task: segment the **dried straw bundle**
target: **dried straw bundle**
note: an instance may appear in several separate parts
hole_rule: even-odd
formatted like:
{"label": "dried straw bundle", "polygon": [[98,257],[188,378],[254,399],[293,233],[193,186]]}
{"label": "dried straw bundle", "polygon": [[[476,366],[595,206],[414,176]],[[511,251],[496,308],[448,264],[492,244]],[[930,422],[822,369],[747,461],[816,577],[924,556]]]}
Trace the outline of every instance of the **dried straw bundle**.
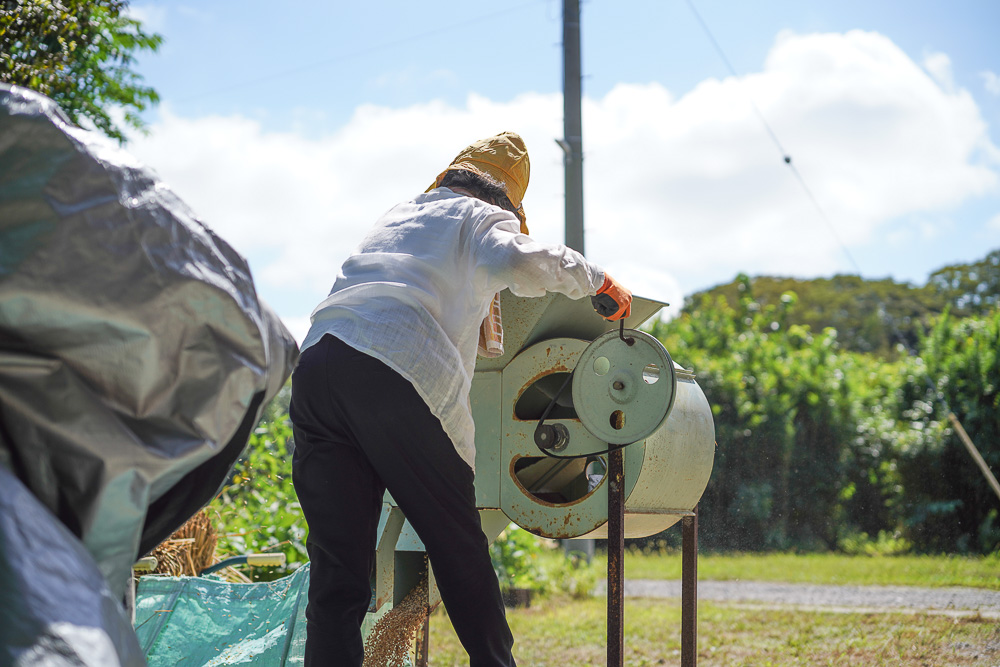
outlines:
{"label": "dried straw bundle", "polygon": [[403,667],[415,635],[421,628],[429,613],[427,603],[428,583],[426,573],[417,586],[412,589],[399,604],[395,606],[377,621],[365,643],[365,654],[363,667]]}
{"label": "dried straw bundle", "polygon": [[216,562],[215,554],[217,535],[208,515],[207,510],[203,510],[192,517],[172,535],[153,550],[152,555],[157,558],[158,563],[155,572],[159,574],[168,574],[174,576],[197,576],[201,570]]}

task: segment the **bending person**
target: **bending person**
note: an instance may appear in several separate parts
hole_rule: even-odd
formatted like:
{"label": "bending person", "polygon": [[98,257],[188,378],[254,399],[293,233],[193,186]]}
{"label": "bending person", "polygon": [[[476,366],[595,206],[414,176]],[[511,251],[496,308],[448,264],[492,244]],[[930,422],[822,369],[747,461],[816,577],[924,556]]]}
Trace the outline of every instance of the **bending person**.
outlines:
{"label": "bending person", "polygon": [[581,254],[565,246],[539,243],[528,236],[521,204],[529,179],[529,160],[522,138],[508,131],[473,144],[461,152],[428,191],[387,211],[344,263],[328,297],[316,307],[293,379],[290,413],[296,441],[292,476],[309,527],[308,550],[311,561],[305,665],[362,665],[363,647],[360,627],[370,603],[377,526],[384,492],[388,489],[424,543],[451,621],[474,667],[513,666],[512,639],[475,503],[474,476],[474,426],[469,397],[477,352],[491,357],[503,353],[498,292],[506,288],[518,296],[534,297],[553,290],[574,299],[606,293],[614,302],[613,321],[628,315],[632,295]]}

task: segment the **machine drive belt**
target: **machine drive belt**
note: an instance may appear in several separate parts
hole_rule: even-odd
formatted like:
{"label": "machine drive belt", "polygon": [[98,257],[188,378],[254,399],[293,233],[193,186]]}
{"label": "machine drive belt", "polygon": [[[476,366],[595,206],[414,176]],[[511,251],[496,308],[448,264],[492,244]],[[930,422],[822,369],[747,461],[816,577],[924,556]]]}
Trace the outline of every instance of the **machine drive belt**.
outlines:
{"label": "machine drive belt", "polygon": [[[548,425],[544,423],[560,397],[572,381],[576,368],[569,374],[544,411],[536,426],[534,433],[534,440],[540,451],[548,457],[569,460],[604,455],[636,443],[611,444],[604,450],[573,455],[561,455],[553,453],[552,449],[559,447],[563,442],[568,441],[569,435],[567,429],[560,424]],[[619,335],[622,341],[630,346],[634,344],[634,338],[624,336],[624,318],[619,323]]]}

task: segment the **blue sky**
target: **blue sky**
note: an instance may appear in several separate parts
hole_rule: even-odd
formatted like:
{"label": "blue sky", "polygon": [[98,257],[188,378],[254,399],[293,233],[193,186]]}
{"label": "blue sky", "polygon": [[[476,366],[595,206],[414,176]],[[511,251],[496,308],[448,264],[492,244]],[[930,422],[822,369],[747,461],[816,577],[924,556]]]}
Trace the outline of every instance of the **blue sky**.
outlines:
{"label": "blue sky", "polygon": [[[685,0],[656,2],[592,0],[582,4],[587,254],[640,294],[680,304],[684,295],[733,278],[738,272],[815,277],[850,272],[922,283],[930,272],[947,264],[976,260],[1000,245],[1000,45],[1000,2],[759,2],[692,0],[738,74],[733,78]],[[301,340],[312,307],[324,296],[342,261],[382,210],[422,190],[459,149],[479,137],[509,128],[523,133],[532,156],[532,181],[525,203],[534,236],[546,241],[562,241],[562,164],[554,138],[561,136],[561,2],[322,3],[302,0],[279,5],[259,2],[137,3],[132,11],[166,39],[159,53],[142,57],[137,69],[162,96],[161,107],[146,114],[151,134],[133,139],[129,148],[156,170],[211,226],[249,258],[260,292]],[[828,217],[832,230],[808,200],[753,110],[758,107]]]}

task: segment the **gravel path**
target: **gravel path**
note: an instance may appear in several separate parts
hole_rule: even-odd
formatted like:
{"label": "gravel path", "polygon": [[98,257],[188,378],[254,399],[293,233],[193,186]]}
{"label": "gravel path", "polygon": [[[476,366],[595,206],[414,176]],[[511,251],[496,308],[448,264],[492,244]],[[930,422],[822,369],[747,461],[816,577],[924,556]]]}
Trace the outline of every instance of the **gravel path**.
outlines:
{"label": "gravel path", "polygon": [[[730,602],[813,607],[833,611],[926,611],[961,615],[978,612],[981,616],[1000,619],[1000,592],[974,588],[951,587],[947,588],[928,588],[893,586],[844,586],[778,583],[743,581],[698,581],[698,599]],[[643,580],[625,580],[625,597],[679,598],[681,594],[681,581]]]}

